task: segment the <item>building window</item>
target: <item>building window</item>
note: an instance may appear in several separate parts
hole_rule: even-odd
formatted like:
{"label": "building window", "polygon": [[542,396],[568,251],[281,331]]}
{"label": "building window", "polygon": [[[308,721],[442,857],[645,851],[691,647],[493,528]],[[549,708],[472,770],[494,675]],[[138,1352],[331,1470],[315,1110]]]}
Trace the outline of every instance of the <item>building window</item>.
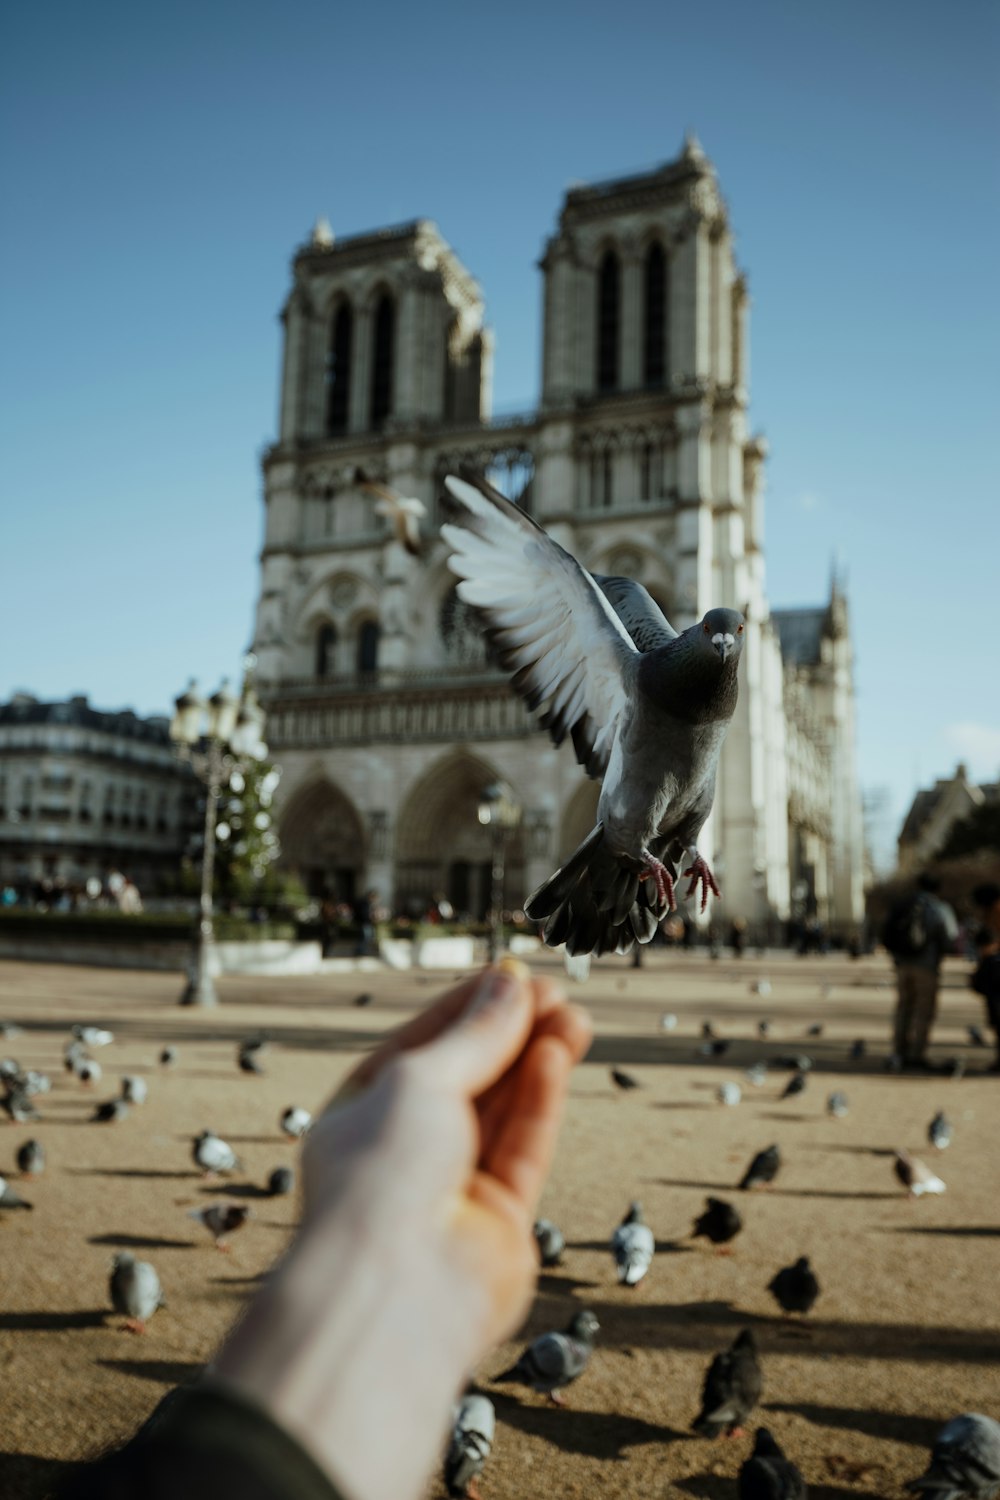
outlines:
{"label": "building window", "polygon": [[345,433],[348,427],[350,378],[353,327],[353,315],[349,305],[345,302],[339,306],[332,323],[327,365],[327,433],[333,435]]}
{"label": "building window", "polygon": [[334,662],[337,634],[334,626],[328,621],[319,626],[315,639],[315,654],[314,675],[318,678],[325,678],[333,675]]}
{"label": "building window", "polygon": [[395,306],[391,296],[387,292],[380,297],[376,306],[374,319],[371,406],[371,423],[373,427],[381,426],[392,411],[394,346],[395,340]]}
{"label": "building window", "polygon": [[359,676],[365,677],[376,674],[380,631],[377,621],[367,620],[361,624],[358,635],[357,654],[357,669]]}
{"label": "building window", "polygon": [[662,247],[654,242],[647,254],[645,264],[644,372],[644,382],[647,387],[660,387],[665,385],[667,337],[667,275],[666,260]]}
{"label": "building window", "polygon": [[619,357],[618,353],[620,312],[620,263],[614,251],[609,250],[601,260],[598,276],[597,337],[597,367],[596,371],[597,387],[599,391],[608,391],[616,389],[618,384]]}

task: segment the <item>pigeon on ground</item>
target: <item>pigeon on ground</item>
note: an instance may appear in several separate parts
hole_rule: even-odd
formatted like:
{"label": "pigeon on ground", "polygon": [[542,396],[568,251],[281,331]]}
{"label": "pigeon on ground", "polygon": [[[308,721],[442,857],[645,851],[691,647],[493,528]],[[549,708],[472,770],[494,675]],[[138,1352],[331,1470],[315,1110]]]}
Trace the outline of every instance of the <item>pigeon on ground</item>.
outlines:
{"label": "pigeon on ground", "polygon": [[702,1023],[701,1032],[702,1039],[711,1040],[715,1039],[717,1034],[711,1021],[707,1020]]}
{"label": "pigeon on ground", "polygon": [[203,1130],[194,1140],[192,1146],[193,1159],[206,1175],[217,1173],[227,1173],[241,1168],[242,1164],[229,1144],[211,1131]]}
{"label": "pigeon on ground", "polygon": [[1000,1492],[1000,1421],[975,1412],[951,1418],[940,1431],[933,1446],[930,1464],[925,1474],[909,1482],[906,1489],[932,1496],[932,1500],[990,1500]]}
{"label": "pigeon on ground", "polygon": [[251,1210],[248,1206],[224,1202],[217,1202],[206,1207],[190,1210],[188,1216],[202,1223],[212,1233],[217,1249],[228,1250],[227,1238],[244,1226],[251,1215]]}
{"label": "pigeon on ground", "polygon": [[158,1062],[162,1067],[167,1068],[174,1067],[178,1059],[178,1054],[177,1049],[172,1046],[165,1046],[161,1051],[158,1058]]}
{"label": "pigeon on ground", "polygon": [[846,1117],[849,1109],[847,1095],[841,1091],[834,1091],[829,1096],[827,1102],[827,1112],[831,1117],[839,1119]]}
{"label": "pigeon on ground", "polygon": [[953,1133],[953,1127],[950,1121],[943,1112],[939,1111],[930,1122],[928,1129],[928,1137],[930,1144],[939,1150],[944,1150],[951,1144]]}
{"label": "pigeon on ground", "polygon": [[114,1310],[126,1318],[125,1329],[138,1334],[144,1333],[147,1324],[159,1307],[165,1306],[159,1277],[151,1263],[137,1260],[130,1252],[124,1251],[115,1256],[109,1286],[111,1300]]}
{"label": "pigeon on ground", "polygon": [[768,1289],[786,1313],[794,1312],[808,1314],[819,1296],[820,1286],[807,1257],[802,1257],[793,1264],[779,1271],[768,1285]]}
{"label": "pigeon on ground", "polygon": [[741,1102],[742,1092],[738,1084],[732,1081],[726,1080],[719,1085],[716,1096],[719,1102],[726,1106],[735,1107]]}
{"label": "pigeon on ground", "polygon": [[102,1069],[100,1064],[91,1058],[84,1058],[79,1061],[75,1068],[75,1075],[84,1086],[92,1087],[101,1081]]}
{"label": "pigeon on ground", "polygon": [[766,1428],[758,1428],[753,1453],[744,1463],[739,1472],[739,1500],[807,1500],[808,1492],[804,1478],[796,1465],[785,1457],[781,1448]]}
{"label": "pigeon on ground", "polygon": [[678,1019],[676,1015],[672,1013],[667,1013],[662,1016],[660,1022],[661,1030],[671,1032],[675,1030],[678,1023]]}
{"label": "pigeon on ground", "polygon": [[703,1056],[709,1056],[720,1057],[726,1054],[730,1047],[730,1042],[725,1039],[717,1039],[704,1042],[699,1049],[699,1054]]}
{"label": "pigeon on ground", "polygon": [[22,1199],[14,1189],[10,1187],[6,1179],[0,1176],[0,1209],[6,1210],[22,1209],[29,1210],[34,1206]]}
{"label": "pigeon on ground", "polygon": [[267,1185],[268,1193],[272,1196],[282,1196],[291,1193],[294,1187],[295,1177],[293,1168],[286,1166],[280,1166],[273,1169],[269,1176]]}
{"label": "pigeon on ground", "polygon": [[774,1065],[779,1068],[784,1068],[790,1071],[804,1073],[810,1071],[813,1066],[812,1060],[807,1054],[787,1054],[774,1058]]}
{"label": "pigeon on ground", "polygon": [[896,1052],[887,1057],[883,1065],[883,1070],[888,1073],[895,1074],[899,1074],[902,1072],[903,1062],[901,1055]]}
{"label": "pigeon on ground", "polygon": [[115,1040],[112,1031],[92,1025],[73,1025],[71,1029],[72,1035],[86,1046],[99,1047],[110,1045]]}
{"label": "pigeon on ground", "polygon": [[116,1123],[128,1117],[130,1110],[128,1102],[122,1098],[119,1098],[103,1102],[97,1105],[91,1118],[92,1122],[101,1123]]}
{"label": "pigeon on ground", "polygon": [[290,1107],[283,1112],[280,1118],[280,1127],[287,1136],[293,1139],[301,1138],[307,1133],[312,1123],[312,1115],[302,1107]]}
{"label": "pigeon on ground", "polygon": [[779,1147],[775,1144],[758,1153],[752,1161],[739,1185],[740,1189],[747,1190],[773,1182],[781,1165],[781,1157]]}
{"label": "pigeon on ground", "polygon": [[354,1006],[361,1008],[366,1007],[373,1003],[374,997],[370,992],[364,992],[356,995],[353,1001]]}
{"label": "pigeon on ground", "polygon": [[23,1028],[12,1022],[0,1022],[0,1038],[9,1039],[13,1039],[22,1034]]}
{"label": "pigeon on ground", "polygon": [[814,1023],[807,1028],[805,1035],[809,1038],[817,1038],[821,1037],[824,1029],[822,1023]]}
{"label": "pigeon on ground", "polygon": [[635,1286],[643,1279],[650,1267],[655,1251],[655,1239],[652,1231],[644,1220],[642,1206],[638,1201],[632,1201],[625,1217],[613,1233],[611,1240],[611,1250],[616,1265],[619,1284]]}
{"label": "pigeon on ground", "polygon": [[64,1065],[67,1072],[76,1073],[79,1064],[89,1059],[89,1053],[82,1042],[75,1038],[64,1047]]}
{"label": "pigeon on ground", "polygon": [[967,1033],[971,1044],[978,1047],[987,1047],[988,1043],[981,1029],[978,1025],[973,1024],[968,1026]]}
{"label": "pigeon on ground", "polygon": [[750,992],[754,994],[765,998],[771,994],[772,990],[772,985],[770,980],[765,975],[751,982],[750,988]]}
{"label": "pigeon on ground", "polygon": [[14,1084],[23,1084],[24,1075],[20,1064],[16,1059],[8,1057],[0,1060],[0,1080],[7,1086]]}
{"label": "pigeon on ground", "polygon": [[0,1101],[0,1105],[14,1123],[32,1123],[38,1120],[40,1116],[30,1097],[19,1084],[12,1086],[8,1084],[5,1094]]}
{"label": "pigeon on ground", "polygon": [[761,1039],[766,1039],[770,1032],[771,1028],[771,1024],[769,1020],[765,1019],[760,1019],[757,1024],[757,1028],[758,1034]]}
{"label": "pigeon on ground", "polygon": [[907,1188],[911,1197],[916,1198],[928,1194],[943,1194],[946,1189],[945,1183],[929,1169],[921,1159],[905,1151],[896,1151],[894,1169],[897,1177],[903,1186]]}
{"label": "pigeon on ground", "polygon": [[477,1479],[491,1451],[495,1428],[495,1410],[492,1402],[482,1393],[470,1391],[461,1399],[456,1408],[451,1436],[444,1463],[445,1484],[451,1500],[478,1499]]}
{"label": "pigeon on ground", "polygon": [[593,779],[603,779],[595,826],[574,853],[523,905],[529,919],[544,923],[543,940],[553,948],[565,942],[571,953],[631,952],[635,942],[649,943],[663,917],[676,907],[674,884],[681,856],[686,850],[689,899],[700,889],[702,911],[719,887],[696,842],[713,804],[719,753],[737,702],[737,673],[746,623],[735,609],[714,609],[680,635],[672,629],[647,591],[630,579],[592,576],[520,509],[481,480],[473,484],[450,477],[444,481],[457,510],[455,523],[441,527],[461,599],[480,610],[486,631],[515,688],[533,709],[547,705],[541,721],[558,745],[570,734],[578,759]]}
{"label": "pigeon on ground", "polygon": [[807,1081],[807,1073],[799,1071],[794,1074],[787,1084],[780,1097],[782,1100],[787,1099],[802,1093],[805,1089]]}
{"label": "pigeon on ground", "polygon": [[257,1075],[261,1075],[264,1071],[260,1064],[260,1058],[265,1045],[264,1039],[258,1038],[245,1041],[240,1044],[237,1053],[237,1064],[240,1071]]}
{"label": "pigeon on ground", "polygon": [[859,1038],[853,1042],[849,1053],[851,1061],[859,1061],[864,1058],[866,1051],[866,1044],[865,1040]]}
{"label": "pigeon on ground", "polygon": [[730,1349],[715,1356],[706,1373],[703,1389],[701,1412],[692,1425],[693,1431],[706,1438],[715,1438],[724,1433],[731,1437],[741,1435],[743,1424],[760,1399],[762,1388],[762,1376],[754,1333],[746,1328],[736,1338]]}
{"label": "pigeon on ground", "polygon": [[768,1071],[766,1065],[763,1061],[759,1061],[746,1069],[745,1075],[748,1081],[755,1087],[761,1087],[766,1083]]}
{"label": "pigeon on ground", "polygon": [[633,1076],[623,1070],[613,1067],[610,1071],[610,1076],[614,1084],[620,1089],[626,1091],[638,1088],[641,1086],[638,1080]]}
{"label": "pigeon on ground", "polygon": [[44,1171],[46,1163],[45,1149],[37,1139],[29,1139],[20,1146],[16,1155],[16,1160],[19,1171],[26,1176],[38,1176]]}
{"label": "pigeon on ground", "polygon": [[964,1060],[956,1057],[950,1060],[944,1067],[945,1073],[956,1081],[960,1080],[965,1074],[966,1069]]}
{"label": "pigeon on ground", "polygon": [[422,549],[419,521],[428,513],[425,504],[417,497],[404,497],[395,491],[369,478],[362,469],[358,468],[355,473],[355,481],[361,490],[375,499],[374,512],[389,520],[395,539],[413,556],[419,556]]}
{"label": "pigeon on ground", "polygon": [[551,1267],[559,1264],[565,1245],[564,1233],[552,1222],[546,1219],[540,1219],[534,1222],[533,1231],[538,1248],[542,1267]]}
{"label": "pigeon on ground", "polygon": [[146,1102],[148,1090],[145,1079],[136,1075],[126,1075],[121,1078],[122,1097],[126,1102],[136,1105],[141,1105]]}
{"label": "pigeon on ground", "polygon": [[40,1096],[51,1092],[51,1079],[47,1074],[30,1068],[23,1074],[23,1088],[28,1097]]}
{"label": "pigeon on ground", "polygon": [[509,1369],[493,1378],[493,1383],[516,1382],[546,1394],[557,1405],[565,1404],[560,1391],[582,1374],[593,1351],[594,1339],[600,1325],[592,1310],[584,1309],[576,1313],[564,1331],[544,1333],[532,1343]]}
{"label": "pigeon on ground", "polygon": [[706,1209],[693,1224],[692,1237],[705,1237],[718,1247],[727,1244],[739,1233],[743,1226],[742,1220],[736,1209],[726,1201],[710,1196],[706,1201]]}

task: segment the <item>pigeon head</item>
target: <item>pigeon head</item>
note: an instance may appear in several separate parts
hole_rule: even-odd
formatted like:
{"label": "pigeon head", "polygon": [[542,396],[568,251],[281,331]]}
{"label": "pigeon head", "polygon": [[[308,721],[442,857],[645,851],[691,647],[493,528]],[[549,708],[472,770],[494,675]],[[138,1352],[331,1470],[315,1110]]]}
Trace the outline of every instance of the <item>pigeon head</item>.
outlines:
{"label": "pigeon head", "polygon": [[130,1251],[123,1251],[116,1254],[113,1259],[113,1266],[116,1271],[121,1270],[128,1269],[135,1265],[135,1257]]}
{"label": "pigeon head", "polygon": [[756,1353],[757,1347],[755,1336],[751,1329],[743,1329],[734,1342],[734,1348],[743,1349],[748,1349]]}
{"label": "pigeon head", "polygon": [[745,619],[739,611],[723,608],[709,610],[702,620],[699,634],[704,652],[711,649],[723,663],[730,659],[738,660],[742,650],[745,631]]}
{"label": "pigeon head", "polygon": [[756,1433],[753,1456],[778,1457],[784,1456],[780,1447],[768,1429],[764,1428],[759,1428]]}
{"label": "pigeon head", "polygon": [[643,1211],[641,1202],[637,1200],[633,1200],[630,1204],[628,1212],[623,1222],[627,1224],[635,1224],[643,1222]]}
{"label": "pigeon head", "polygon": [[809,1257],[800,1257],[795,1264],[795,1270],[801,1272],[806,1271],[810,1269]]}
{"label": "pigeon head", "polygon": [[568,1331],[571,1336],[590,1343],[599,1330],[600,1326],[596,1315],[588,1309],[584,1309],[576,1314],[569,1325]]}

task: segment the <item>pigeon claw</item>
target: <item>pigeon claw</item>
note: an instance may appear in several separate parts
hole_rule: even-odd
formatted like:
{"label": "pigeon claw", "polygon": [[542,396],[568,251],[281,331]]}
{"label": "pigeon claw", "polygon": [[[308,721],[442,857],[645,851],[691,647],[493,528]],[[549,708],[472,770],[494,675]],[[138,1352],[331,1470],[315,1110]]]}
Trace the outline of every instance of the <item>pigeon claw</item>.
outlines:
{"label": "pigeon claw", "polygon": [[677,910],[674,892],[674,882],[670,872],[665,865],[651,854],[646,851],[643,855],[643,868],[639,876],[640,882],[652,878],[656,889],[659,905],[666,905],[669,911]]}
{"label": "pigeon claw", "polygon": [[566,1400],[559,1390],[553,1390],[548,1393],[549,1399],[552,1403],[560,1407],[566,1407]]}
{"label": "pigeon claw", "polygon": [[123,1330],[138,1335],[143,1335],[146,1331],[146,1325],[143,1319],[136,1318],[128,1318],[123,1325]]}
{"label": "pigeon claw", "polygon": [[688,868],[683,871],[683,878],[691,878],[691,883],[686,894],[688,899],[697,892],[699,884],[702,888],[701,893],[700,910],[703,914],[707,907],[709,893],[714,894],[717,898],[721,898],[721,892],[713,875],[705,859],[699,855]]}

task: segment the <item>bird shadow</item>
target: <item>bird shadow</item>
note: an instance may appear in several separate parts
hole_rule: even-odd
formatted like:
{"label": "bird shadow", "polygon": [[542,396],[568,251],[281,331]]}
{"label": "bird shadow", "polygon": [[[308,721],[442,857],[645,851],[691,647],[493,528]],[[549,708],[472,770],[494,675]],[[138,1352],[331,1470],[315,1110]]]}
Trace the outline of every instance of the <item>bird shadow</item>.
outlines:
{"label": "bird shadow", "polygon": [[102,1177],[116,1177],[142,1179],[187,1179],[196,1178],[199,1174],[191,1170],[178,1171],[161,1169],[97,1168],[68,1168],[69,1172],[74,1175],[92,1175]]}
{"label": "bird shadow", "polygon": [[799,1145],[804,1149],[814,1149],[840,1153],[885,1158],[893,1158],[896,1154],[894,1149],[837,1143],[815,1142],[800,1142]]}
{"label": "bird shadow", "polygon": [[204,1194],[249,1199],[268,1199],[274,1196],[269,1190],[257,1184],[249,1183],[235,1185],[228,1183],[204,1186],[198,1190]]}
{"label": "bird shadow", "polygon": [[887,1233],[940,1236],[951,1237],[1000,1237],[1000,1227],[986,1226],[879,1226],[876,1232]]}
{"label": "bird shadow", "polygon": [[[269,1135],[242,1135],[226,1134],[226,1141],[241,1144],[288,1144],[287,1138],[279,1132]],[[188,1141],[191,1137],[183,1137]]]}
{"label": "bird shadow", "polygon": [[0,1312],[0,1331],[54,1331],[103,1327],[108,1314],[106,1309],[97,1309],[68,1312],[42,1311],[14,1312]]}
{"label": "bird shadow", "polygon": [[91,1237],[87,1240],[89,1244],[141,1249],[168,1248],[193,1248],[193,1242],[161,1237],[144,1236],[127,1233],[108,1233]]}
{"label": "bird shadow", "polygon": [[681,1111],[696,1110],[710,1110],[715,1107],[711,1102],[698,1100],[689,1102],[679,1101],[651,1101],[650,1108],[662,1110],[677,1110]]}
{"label": "bird shadow", "polygon": [[737,1190],[737,1185],[731,1182],[706,1181],[691,1179],[668,1179],[658,1178],[653,1180],[660,1186],[696,1188],[714,1193],[719,1192],[731,1192]]}
{"label": "bird shadow", "polygon": [[[493,1393],[491,1397],[498,1414],[506,1425],[540,1438],[565,1452],[601,1459],[624,1459],[626,1449],[646,1444],[688,1440],[690,1435],[665,1426],[612,1413],[576,1410],[569,1404],[563,1408],[525,1404],[508,1395]],[[566,1397],[568,1403],[572,1401],[572,1394]]]}
{"label": "bird shadow", "polygon": [[537,1287],[539,1291],[555,1295],[562,1293],[568,1293],[576,1289],[594,1289],[599,1283],[570,1276],[561,1276],[547,1272],[541,1272],[537,1279]]}
{"label": "bird shadow", "polygon": [[815,1116],[785,1111],[761,1111],[756,1117],[761,1120],[771,1120],[783,1123],[815,1123]]}
{"label": "bird shadow", "polygon": [[200,1374],[204,1367],[201,1363],[178,1360],[140,1360],[118,1359],[98,1359],[95,1363],[104,1368],[141,1378],[172,1385],[191,1379]]}
{"label": "bird shadow", "polygon": [[39,1455],[10,1452],[0,1453],[0,1494],[10,1497],[21,1496],[25,1497],[48,1496],[62,1479],[79,1468],[79,1461],[47,1457]]}
{"label": "bird shadow", "polygon": [[796,1414],[815,1425],[843,1429],[852,1433],[858,1432],[882,1439],[891,1439],[918,1447],[931,1448],[941,1425],[939,1420],[919,1416],[828,1406],[804,1402],[765,1402],[763,1410]]}

